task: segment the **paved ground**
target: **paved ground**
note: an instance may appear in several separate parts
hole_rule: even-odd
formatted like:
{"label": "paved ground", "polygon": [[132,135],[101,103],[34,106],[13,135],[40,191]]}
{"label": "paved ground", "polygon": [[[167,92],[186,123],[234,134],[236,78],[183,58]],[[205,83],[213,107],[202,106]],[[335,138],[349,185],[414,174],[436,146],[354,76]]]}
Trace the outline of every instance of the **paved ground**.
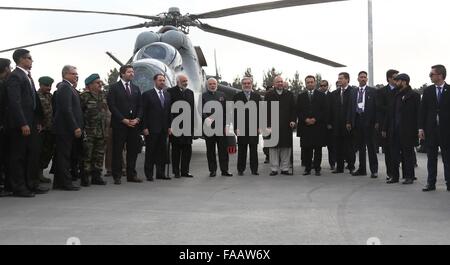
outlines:
{"label": "paved ground", "polygon": [[[323,177],[282,176],[268,177],[269,168],[265,165],[260,167],[261,176],[225,177],[208,178],[204,142],[199,140],[194,147],[192,171],[196,178],[165,181],[159,180],[153,183],[113,185],[102,187],[85,188],[78,192],[53,191],[33,199],[7,198],[0,199],[0,244],[65,244],[68,237],[80,238],[82,244],[365,244],[369,238],[376,237],[384,244],[450,244],[450,193],[446,192],[440,168],[438,191],[433,193],[422,193],[421,189],[425,183],[426,156],[418,154],[419,166],[416,172],[419,182],[411,186],[385,184],[384,163],[380,163],[381,178],[373,180],[368,177],[354,177],[347,174],[332,175],[324,160]],[[303,172],[299,167],[299,152],[295,151],[296,174]],[[143,172],[143,156],[139,160],[138,172]],[[236,157],[232,157],[231,168],[235,174]],[[384,162],[384,157],[380,155],[379,160]]]}

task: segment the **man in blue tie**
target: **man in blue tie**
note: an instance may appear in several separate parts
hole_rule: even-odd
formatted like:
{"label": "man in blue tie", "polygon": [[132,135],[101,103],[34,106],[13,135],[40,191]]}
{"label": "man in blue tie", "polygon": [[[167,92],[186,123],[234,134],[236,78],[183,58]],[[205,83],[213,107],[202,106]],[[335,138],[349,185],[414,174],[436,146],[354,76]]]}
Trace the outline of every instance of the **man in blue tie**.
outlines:
{"label": "man in blue tie", "polygon": [[450,87],[445,81],[447,73],[444,65],[436,65],[431,68],[430,79],[434,85],[430,86],[424,90],[420,109],[419,122],[419,138],[425,142],[428,160],[428,181],[427,186],[422,190],[425,192],[436,190],[437,174],[438,148],[441,148],[442,159],[444,166],[444,174],[447,187],[447,191],[450,191],[450,118]]}
{"label": "man in blue tie", "polygon": [[147,91],[142,96],[143,118],[143,124],[146,147],[145,160],[145,174],[148,181],[153,181],[153,170],[156,165],[156,179],[170,180],[171,178],[165,174],[164,166],[168,160],[168,137],[171,133],[171,99],[170,94],[166,91],[164,89],[166,85],[166,80],[164,74],[158,74],[153,77],[155,88]]}

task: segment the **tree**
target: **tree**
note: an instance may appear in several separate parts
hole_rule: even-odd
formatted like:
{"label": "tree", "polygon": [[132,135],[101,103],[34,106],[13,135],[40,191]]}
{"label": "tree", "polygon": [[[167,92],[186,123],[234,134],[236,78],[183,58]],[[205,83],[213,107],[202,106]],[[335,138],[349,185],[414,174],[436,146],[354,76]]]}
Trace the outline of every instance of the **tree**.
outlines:
{"label": "tree", "polygon": [[234,80],[232,84],[232,87],[240,90],[242,89],[241,80],[239,76],[237,76]]}
{"label": "tree", "polygon": [[263,82],[263,86],[266,90],[273,87],[273,82],[276,76],[278,76],[282,74],[282,72],[278,72],[273,66],[271,69],[269,69],[267,73],[264,73]]}
{"label": "tree", "polygon": [[300,80],[300,75],[298,71],[295,72],[294,78],[289,80],[289,87],[292,93],[293,91],[294,95],[296,95],[300,94],[304,88],[303,81]]}
{"label": "tree", "polygon": [[319,89],[320,87],[320,82],[322,81],[322,77],[320,73],[316,73],[316,89]]}
{"label": "tree", "polygon": [[107,76],[107,79],[105,80],[108,85],[112,85],[112,84],[116,83],[119,78],[120,75],[118,70],[116,69],[118,68],[115,68],[111,69]]}

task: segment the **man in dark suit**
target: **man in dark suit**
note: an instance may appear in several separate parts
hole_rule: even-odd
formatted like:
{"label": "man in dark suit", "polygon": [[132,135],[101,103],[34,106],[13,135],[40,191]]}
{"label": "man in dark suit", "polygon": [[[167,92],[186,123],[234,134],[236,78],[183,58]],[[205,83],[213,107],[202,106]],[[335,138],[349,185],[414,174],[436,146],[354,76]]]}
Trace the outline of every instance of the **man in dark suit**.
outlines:
{"label": "man in dark suit", "polygon": [[67,65],[63,67],[62,74],[63,81],[57,85],[57,93],[54,94],[55,112],[53,128],[56,135],[56,171],[54,183],[54,188],[70,191],[77,191],[81,188],[72,184],[72,175],[69,170],[71,168],[73,149],[82,136],[82,131],[84,127],[83,122],[83,116],[80,103],[79,93],[75,88],[74,84],[78,83],[78,75],[77,68],[73,66]]}
{"label": "man in dark suit", "polygon": [[171,133],[171,101],[170,94],[164,90],[166,80],[164,74],[158,74],[153,77],[155,88],[147,91],[142,95],[143,121],[143,131],[145,138],[146,145],[145,162],[145,173],[148,181],[153,181],[153,169],[156,165],[156,179],[171,179],[170,177],[165,175],[164,167],[168,159],[167,140],[168,137]]}
{"label": "man in dark suit", "polygon": [[0,197],[3,197],[11,195],[11,193],[7,191],[6,192],[4,187],[6,183],[5,181],[7,172],[7,159],[8,155],[7,148],[7,139],[5,119],[6,103],[6,87],[7,83],[6,82],[8,78],[11,73],[10,59],[0,58]]}
{"label": "man in dark suit", "polygon": [[[298,125],[297,136],[301,138],[301,147],[304,154],[304,159],[305,171],[303,175],[310,175],[313,167],[314,167],[316,176],[321,176],[322,147],[326,144],[324,140],[326,133],[327,112],[328,110],[326,95],[316,89],[316,78],[313,76],[307,76],[305,79],[306,89],[308,89],[297,97],[297,109]],[[314,164],[312,162],[314,156]]]}
{"label": "man in dark suit", "polygon": [[414,168],[415,164],[414,159],[414,147],[418,145],[418,138],[417,134],[418,126],[418,120],[420,101],[420,95],[412,90],[409,84],[410,80],[409,76],[405,74],[400,74],[395,77],[396,86],[398,90],[388,109],[382,131],[382,135],[388,139],[388,145],[390,145],[392,164],[392,174],[390,180],[387,181],[388,184],[399,183],[399,167],[402,162],[402,169],[405,180],[402,184],[413,184],[415,176]]}
{"label": "man in dark suit", "polygon": [[[384,122],[386,120],[388,113],[388,107],[392,104],[396,94],[397,94],[398,90],[396,86],[396,82],[394,79],[400,72],[396,70],[388,70],[386,74],[388,85],[378,90],[378,100],[377,100],[380,118],[380,121]],[[385,157],[385,163],[386,167],[387,179],[388,180],[392,178],[393,168],[390,145],[388,139],[383,137],[381,140],[381,143]]]}
{"label": "man in dark suit", "polygon": [[444,165],[444,174],[448,192],[450,189],[450,104],[450,87],[445,81],[447,73],[445,66],[441,65],[436,65],[431,68],[430,77],[434,85],[425,89],[423,94],[419,117],[419,138],[425,140],[425,144],[427,149],[428,163],[428,185],[422,190],[425,192],[436,190],[437,172],[438,149],[441,149],[442,160]]}
{"label": "man in dark suit", "polygon": [[378,160],[375,148],[375,133],[379,128],[379,118],[377,106],[377,98],[376,89],[371,87],[367,86],[368,76],[367,72],[361,71],[358,76],[359,87],[355,90],[352,91],[349,115],[348,116],[347,122],[351,127],[354,132],[356,145],[359,155],[359,169],[352,175],[357,176],[363,176],[367,175],[366,164],[366,147],[368,152],[371,175],[371,178],[378,178]]}
{"label": "man in dark suit", "polygon": [[[262,97],[253,91],[253,79],[250,77],[244,77],[241,82],[243,91],[233,96],[233,100],[235,104],[239,102],[250,105],[254,103],[252,111],[250,114],[250,109],[245,108],[243,113],[236,109],[234,111],[235,132],[238,137],[238,159],[237,168],[239,176],[243,176],[246,168],[248,148],[250,151],[250,168],[253,175],[259,175],[258,170],[258,155],[259,129],[259,104]],[[238,122],[244,117],[244,121]],[[251,123],[255,123],[252,129]],[[252,108],[252,105],[247,107]]]}
{"label": "man in dark suit", "polygon": [[[226,124],[226,108],[225,95],[223,92],[217,91],[218,83],[216,79],[210,78],[208,81],[208,91],[202,94],[202,118],[203,122],[211,131],[215,131],[219,130],[219,132],[210,134],[205,134],[205,138],[207,150],[207,155],[208,165],[210,173],[210,177],[216,177],[217,166],[216,149],[216,144],[217,146],[219,159],[219,163],[222,174],[222,176],[230,177],[234,176],[228,172],[229,168],[229,156],[227,148],[228,144],[226,133],[229,128]],[[205,111],[205,105],[209,102],[218,102],[222,109],[222,119],[221,124],[214,119],[217,110],[213,108],[211,111]]]}
{"label": "man in dark suit", "polygon": [[126,167],[127,181],[132,182],[139,183],[143,181],[137,177],[136,167],[136,163],[138,152],[140,132],[139,125],[143,118],[141,103],[141,92],[139,88],[132,83],[134,76],[134,68],[130,65],[125,65],[120,68],[120,80],[111,86],[107,99],[109,108],[112,114],[111,119],[111,125],[113,129],[113,155],[112,174],[116,185],[121,185],[122,167],[122,154],[126,143]]}
{"label": "man in dark suit", "polygon": [[332,119],[332,107],[331,109],[332,101],[332,95],[329,89],[329,82],[326,80],[322,80],[320,83],[319,91],[320,91],[325,94],[327,100],[326,127],[326,137],[325,135],[326,140],[325,140],[328,151],[328,159],[330,167],[332,171],[335,170],[336,165],[336,161],[335,144],[333,140]]}
{"label": "man in dark suit", "polygon": [[[189,79],[184,75],[178,75],[177,80],[177,86],[167,89],[171,99],[171,106],[178,103],[184,102],[189,104],[190,108],[190,132],[186,135],[184,134],[179,136],[171,135],[169,140],[172,144],[172,170],[175,178],[185,177],[192,178],[193,176],[189,173],[189,169],[192,153],[192,148],[194,128],[194,114],[195,109],[194,104],[194,92],[188,88]],[[172,114],[172,119],[175,119],[183,113],[181,111],[180,113]],[[187,121],[183,121],[180,129],[184,129]],[[179,167],[181,162],[181,168]]]}
{"label": "man in dark suit", "polygon": [[332,92],[332,125],[334,141],[335,142],[337,167],[333,172],[335,174],[344,173],[344,161],[346,161],[351,174],[354,174],[355,164],[355,153],[352,135],[351,128],[347,126],[347,119],[351,104],[351,96],[353,93],[354,88],[349,85],[350,78],[349,74],[344,72],[339,74],[338,83],[339,81],[339,88]]}
{"label": "man in dark suit", "polygon": [[33,61],[29,51],[24,49],[19,49],[14,52],[13,57],[17,67],[10,75],[7,82],[7,126],[9,133],[9,140],[10,148],[8,174],[13,196],[22,197],[33,197],[37,194],[43,194],[48,192],[47,188],[39,187],[39,160],[40,148],[38,138],[39,131],[41,130],[40,121],[42,117],[42,111],[40,103],[31,74],[31,70]]}

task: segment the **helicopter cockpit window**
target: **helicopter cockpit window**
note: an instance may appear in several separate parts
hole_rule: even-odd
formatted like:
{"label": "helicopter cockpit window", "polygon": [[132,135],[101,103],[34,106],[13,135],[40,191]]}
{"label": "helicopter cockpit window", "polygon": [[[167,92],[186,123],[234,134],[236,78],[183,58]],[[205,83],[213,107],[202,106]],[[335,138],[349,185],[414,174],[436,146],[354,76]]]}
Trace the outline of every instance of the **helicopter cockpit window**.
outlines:
{"label": "helicopter cockpit window", "polygon": [[178,69],[182,64],[182,58],[179,52],[172,46],[168,44],[160,42],[156,42],[158,43],[153,43],[146,46],[141,49],[135,56],[135,60],[150,59],[155,59],[163,63],[172,69]]}

